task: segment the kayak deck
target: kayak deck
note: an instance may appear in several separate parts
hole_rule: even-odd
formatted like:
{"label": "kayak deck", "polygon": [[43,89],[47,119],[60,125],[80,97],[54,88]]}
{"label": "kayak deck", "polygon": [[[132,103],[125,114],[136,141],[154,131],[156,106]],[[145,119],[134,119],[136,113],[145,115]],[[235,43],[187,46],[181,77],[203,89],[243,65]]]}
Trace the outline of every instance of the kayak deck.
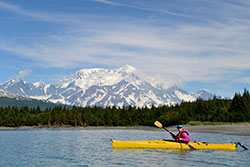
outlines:
{"label": "kayak deck", "polygon": [[124,141],[112,140],[113,149],[114,148],[139,148],[158,149],[190,149],[195,150],[193,149],[206,150],[236,150],[236,143],[227,143],[219,144],[215,143],[195,142],[183,143],[172,141],[161,140],[141,141]]}

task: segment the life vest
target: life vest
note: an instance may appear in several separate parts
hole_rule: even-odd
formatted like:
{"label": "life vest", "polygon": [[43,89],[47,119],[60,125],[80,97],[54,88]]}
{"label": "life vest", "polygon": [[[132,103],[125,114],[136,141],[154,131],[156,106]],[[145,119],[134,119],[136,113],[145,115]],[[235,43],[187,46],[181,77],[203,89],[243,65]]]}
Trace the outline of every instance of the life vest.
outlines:
{"label": "life vest", "polygon": [[184,133],[187,133],[188,136],[189,134],[187,130],[184,130],[180,132],[175,136],[179,139],[180,138],[185,138],[181,135]]}

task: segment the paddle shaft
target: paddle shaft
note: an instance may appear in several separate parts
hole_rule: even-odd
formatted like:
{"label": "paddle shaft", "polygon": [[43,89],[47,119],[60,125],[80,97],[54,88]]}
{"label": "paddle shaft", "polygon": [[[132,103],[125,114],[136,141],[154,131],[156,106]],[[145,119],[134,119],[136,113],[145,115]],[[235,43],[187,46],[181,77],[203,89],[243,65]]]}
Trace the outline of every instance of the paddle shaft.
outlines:
{"label": "paddle shaft", "polygon": [[175,135],[170,131],[166,128],[164,127],[162,127],[163,129],[170,133],[172,137],[176,140],[178,140],[178,137]]}

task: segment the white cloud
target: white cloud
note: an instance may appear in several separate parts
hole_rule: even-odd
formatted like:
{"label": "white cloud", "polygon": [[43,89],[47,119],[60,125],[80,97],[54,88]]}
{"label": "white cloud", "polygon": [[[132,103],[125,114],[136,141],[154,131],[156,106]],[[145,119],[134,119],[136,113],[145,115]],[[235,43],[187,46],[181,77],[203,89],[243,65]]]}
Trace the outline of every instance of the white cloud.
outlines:
{"label": "white cloud", "polygon": [[20,80],[27,75],[33,71],[31,70],[22,70],[24,71],[19,71],[18,75],[16,76],[16,80]]}
{"label": "white cloud", "polygon": [[[65,32],[47,36],[42,39],[34,39],[26,45],[22,41],[18,42],[4,39],[0,40],[0,49],[15,53],[20,56],[35,60],[43,65],[62,68],[73,67],[80,67],[84,63],[100,64],[108,66],[120,66],[124,64],[130,64],[147,73],[155,74],[159,72],[166,77],[171,78],[171,82],[179,82],[197,80],[208,82],[222,80],[227,74],[250,69],[249,63],[250,59],[249,55],[250,51],[249,45],[250,41],[250,23],[244,20],[239,21],[235,18],[236,22],[227,21],[221,22],[214,20],[205,24],[191,24],[187,23],[177,24],[171,26],[163,25],[157,26],[151,25],[151,21],[141,21],[141,19],[134,19],[125,23],[115,22],[108,17],[102,22],[90,21],[92,19],[82,20],[76,16],[72,17],[66,15],[66,18],[71,18],[72,25],[68,25],[70,29],[66,29]],[[0,7],[26,16],[33,17],[44,20],[51,20],[58,21],[61,17],[58,15],[53,15],[42,13],[29,12],[19,7],[0,2]],[[97,0],[98,2],[105,3],[109,5],[127,5],[106,0]],[[156,10],[158,9],[144,8],[128,5],[126,6],[144,10]],[[160,20],[154,20],[154,23],[158,21]]]}
{"label": "white cloud", "polygon": [[[18,14],[27,17],[32,18],[39,21],[49,22],[62,24],[66,25],[67,24],[79,24],[79,16],[72,15],[68,14],[59,13],[55,13],[41,12],[37,11],[27,10],[19,6],[4,2],[0,1],[0,10],[3,10]],[[80,17],[83,18],[83,16]]]}
{"label": "white cloud", "polygon": [[106,0],[93,0],[94,2],[98,2],[103,3],[109,5],[118,5],[119,6],[123,4],[119,3],[118,3]]}
{"label": "white cloud", "polygon": [[141,7],[137,5],[131,5],[124,3],[118,3],[113,1],[107,0],[94,0],[92,1],[103,3],[108,5],[117,6],[122,6],[135,9],[145,11],[157,12],[165,14],[170,15],[181,17],[192,18],[190,15],[186,15],[181,13],[178,13],[163,9],[157,8],[145,7]]}
{"label": "white cloud", "polygon": [[0,9],[9,11],[22,15],[29,17],[34,17],[42,19],[46,19],[50,18],[48,16],[50,15],[41,14],[40,12],[40,14],[35,12],[31,12],[23,9],[20,7],[16,5],[11,4],[3,2],[0,1]]}
{"label": "white cloud", "polygon": [[250,77],[239,77],[241,78],[237,79],[238,80],[235,82],[240,83],[242,82],[243,83],[250,84]]}
{"label": "white cloud", "polygon": [[152,72],[163,71],[174,74],[181,77],[184,81],[193,80],[209,80],[220,79],[216,75],[223,73],[227,70],[239,70],[250,69],[249,63],[250,59],[249,55],[250,49],[246,46],[250,41],[250,34],[246,32],[247,26],[229,25],[224,25],[220,27],[183,26],[173,28],[165,27],[157,28],[149,26],[143,26],[137,25],[116,27],[116,29],[106,29],[102,24],[102,30],[96,32],[87,37],[80,35],[85,33],[85,29],[77,36],[65,36],[61,35],[57,38],[46,38],[45,42],[41,39],[39,44],[28,47],[17,44],[10,44],[1,48],[3,49],[15,52],[19,55],[25,56],[45,63],[50,66],[63,67],[81,66],[82,62],[89,62],[94,64],[115,65],[131,64],[147,72]]}

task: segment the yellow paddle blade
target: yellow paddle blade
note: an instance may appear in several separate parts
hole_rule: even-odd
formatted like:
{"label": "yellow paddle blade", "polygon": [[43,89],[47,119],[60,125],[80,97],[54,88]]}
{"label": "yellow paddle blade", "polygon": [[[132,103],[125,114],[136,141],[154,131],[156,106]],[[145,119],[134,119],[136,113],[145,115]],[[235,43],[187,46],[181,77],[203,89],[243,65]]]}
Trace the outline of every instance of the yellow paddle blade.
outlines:
{"label": "yellow paddle blade", "polygon": [[162,128],[163,127],[161,123],[159,121],[155,121],[154,123],[157,127]]}

